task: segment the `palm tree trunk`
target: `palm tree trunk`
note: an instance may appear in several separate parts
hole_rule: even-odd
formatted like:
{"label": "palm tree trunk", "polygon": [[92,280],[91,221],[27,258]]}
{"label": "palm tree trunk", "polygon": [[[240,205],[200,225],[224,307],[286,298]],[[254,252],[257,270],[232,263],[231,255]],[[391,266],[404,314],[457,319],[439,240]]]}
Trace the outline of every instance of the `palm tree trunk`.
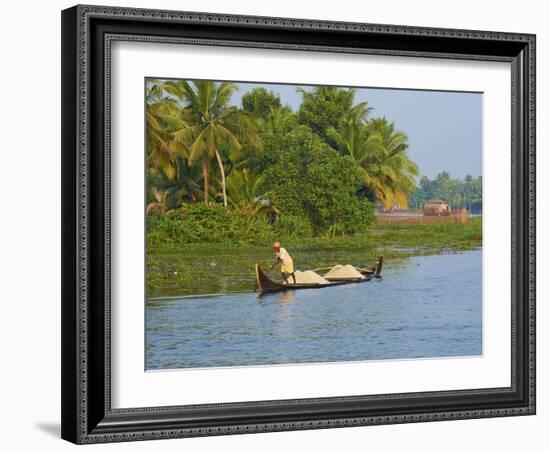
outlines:
{"label": "palm tree trunk", "polygon": [[216,149],[215,152],[216,158],[218,163],[221,176],[222,189],[223,197],[224,207],[228,207],[227,206],[226,183],[224,169],[220,154]]}
{"label": "palm tree trunk", "polygon": [[203,155],[202,166],[203,171],[204,189],[204,201],[207,205],[208,203],[208,190],[209,186],[208,179],[208,170],[209,172],[208,163],[208,157],[206,153]]}

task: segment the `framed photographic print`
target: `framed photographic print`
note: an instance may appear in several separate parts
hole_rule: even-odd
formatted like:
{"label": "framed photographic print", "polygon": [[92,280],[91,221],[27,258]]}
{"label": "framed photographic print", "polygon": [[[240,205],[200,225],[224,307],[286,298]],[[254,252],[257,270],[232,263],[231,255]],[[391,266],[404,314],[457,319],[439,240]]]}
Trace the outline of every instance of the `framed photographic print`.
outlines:
{"label": "framed photographic print", "polygon": [[62,437],[76,444],[535,414],[535,35],[89,6],[76,6],[62,12],[62,186],[63,190],[62,345]]}

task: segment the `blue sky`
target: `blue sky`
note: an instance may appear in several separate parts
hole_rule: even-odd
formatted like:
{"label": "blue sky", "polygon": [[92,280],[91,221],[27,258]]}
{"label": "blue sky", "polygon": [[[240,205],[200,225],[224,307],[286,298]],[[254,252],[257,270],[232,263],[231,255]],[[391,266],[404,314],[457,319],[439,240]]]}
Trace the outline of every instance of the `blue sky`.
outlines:
{"label": "blue sky", "polygon": [[[407,135],[409,139],[409,157],[419,165],[421,174],[433,178],[442,171],[449,171],[452,177],[463,178],[469,174],[476,177],[482,174],[482,93],[476,93],[366,88],[356,88],[355,102],[366,101],[374,108],[369,117],[385,117],[396,124],[396,128]],[[233,105],[241,106],[241,97],[255,87],[264,87],[279,94],[283,103],[289,105],[293,110],[297,110],[301,101],[301,95],[296,92],[296,86],[292,85],[247,83],[237,83],[240,88],[233,96],[231,101]]]}

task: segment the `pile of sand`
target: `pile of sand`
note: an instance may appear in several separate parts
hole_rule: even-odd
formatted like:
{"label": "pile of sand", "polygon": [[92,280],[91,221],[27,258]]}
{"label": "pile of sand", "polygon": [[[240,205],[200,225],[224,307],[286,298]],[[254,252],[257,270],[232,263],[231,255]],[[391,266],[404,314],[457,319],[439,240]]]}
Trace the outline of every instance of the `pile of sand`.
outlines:
{"label": "pile of sand", "polygon": [[325,279],[331,281],[340,281],[345,280],[360,279],[365,278],[356,268],[351,265],[336,265],[328,272],[324,276]]}
{"label": "pile of sand", "polygon": [[[295,271],[294,273],[296,280],[296,284],[328,284],[329,282],[325,279],[313,271],[309,270],[307,271]],[[291,275],[287,281],[290,285],[291,284],[295,283]]]}

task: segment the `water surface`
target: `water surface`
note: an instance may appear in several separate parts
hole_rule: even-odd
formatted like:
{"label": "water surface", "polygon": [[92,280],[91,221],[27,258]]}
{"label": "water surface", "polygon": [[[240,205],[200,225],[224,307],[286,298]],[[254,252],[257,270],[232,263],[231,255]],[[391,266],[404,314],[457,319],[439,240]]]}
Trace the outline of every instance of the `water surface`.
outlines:
{"label": "water surface", "polygon": [[398,264],[389,264],[384,268],[382,280],[318,290],[291,291],[263,296],[253,292],[175,297],[149,300],[146,309],[146,369],[216,367],[412,358],[481,355],[482,348],[482,251],[475,251],[406,258]]}

